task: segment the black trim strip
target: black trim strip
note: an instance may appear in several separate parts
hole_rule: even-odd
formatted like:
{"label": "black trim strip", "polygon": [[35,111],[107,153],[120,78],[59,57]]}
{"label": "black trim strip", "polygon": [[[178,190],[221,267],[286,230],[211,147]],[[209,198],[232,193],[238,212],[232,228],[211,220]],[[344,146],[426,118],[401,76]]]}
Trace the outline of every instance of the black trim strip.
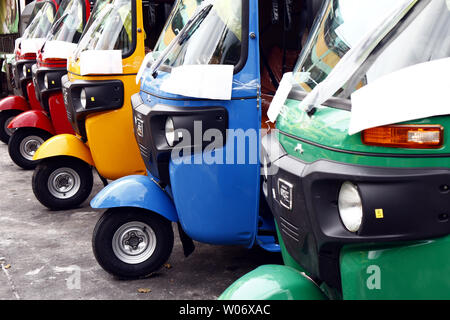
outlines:
{"label": "black trim strip", "polygon": [[126,59],[134,54],[137,48],[137,21],[136,0],[132,0],[131,3],[132,26],[132,39],[131,48],[127,51],[129,52],[122,52],[122,59]]}
{"label": "black trim strip", "polygon": [[[157,95],[141,89],[141,91],[149,95],[159,99],[177,101],[212,101],[211,99],[195,98],[186,97],[182,98],[170,98]],[[259,97],[255,96],[251,96],[247,97],[237,97],[233,98],[232,96],[231,100],[250,100],[255,99],[255,100]],[[221,101],[219,100],[214,100],[217,101]]]}
{"label": "black trim strip", "polygon": [[284,135],[288,137],[302,142],[308,144],[325,149],[325,150],[342,153],[355,155],[362,156],[381,157],[396,158],[450,158],[450,154],[446,153],[447,154],[402,154],[380,153],[375,153],[363,152],[344,150],[331,147],[320,144],[307,140],[301,138],[285,132],[280,130],[279,129],[280,134]]}

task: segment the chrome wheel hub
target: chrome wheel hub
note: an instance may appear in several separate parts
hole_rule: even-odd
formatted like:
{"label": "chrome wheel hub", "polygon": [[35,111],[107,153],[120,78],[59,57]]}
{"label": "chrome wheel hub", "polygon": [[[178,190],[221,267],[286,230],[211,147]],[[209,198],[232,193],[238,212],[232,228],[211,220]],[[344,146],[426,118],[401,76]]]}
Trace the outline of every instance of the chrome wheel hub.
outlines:
{"label": "chrome wheel hub", "polygon": [[152,228],[145,223],[137,221],[122,225],[115,233],[113,237],[112,244],[113,251],[117,258],[126,263],[131,264],[138,264],[144,262],[151,257],[155,250],[156,246],[156,236]]}
{"label": "chrome wheel hub", "polygon": [[72,197],[79,191],[81,184],[81,180],[79,174],[74,170],[70,168],[59,168],[53,172],[49,177],[48,182],[48,188],[50,193],[55,197],[59,199],[67,199]]}
{"label": "chrome wheel hub", "polygon": [[21,156],[26,159],[32,161],[34,155],[36,151],[44,142],[44,141],[41,137],[32,135],[26,137],[20,142],[20,146],[19,147]]}
{"label": "chrome wheel hub", "polygon": [[8,127],[9,123],[15,118],[15,116],[11,116],[13,117],[10,117],[5,121],[4,126],[4,133],[5,131],[8,136],[11,136],[15,130],[14,128],[10,129]]}

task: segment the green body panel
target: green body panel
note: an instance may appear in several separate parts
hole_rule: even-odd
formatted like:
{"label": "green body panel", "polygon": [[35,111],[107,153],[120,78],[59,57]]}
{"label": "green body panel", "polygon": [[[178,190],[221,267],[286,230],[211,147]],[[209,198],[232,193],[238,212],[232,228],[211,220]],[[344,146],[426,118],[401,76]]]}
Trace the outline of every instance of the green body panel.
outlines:
{"label": "green body panel", "polygon": [[371,246],[365,245],[344,247],[341,253],[341,274],[344,299],[352,300],[361,299],[450,299],[450,236],[435,240],[423,241],[414,243],[378,246]]}
{"label": "green body panel", "polygon": [[[361,140],[361,133],[352,136],[348,136],[348,128],[351,114],[347,111],[321,106],[313,116],[309,117],[304,111],[299,108],[300,101],[287,99],[284,114],[278,117],[277,128],[281,131],[293,136],[298,137],[308,142],[303,142],[280,133],[279,139],[286,152],[306,162],[313,162],[320,159],[327,159],[345,163],[362,165],[386,167],[450,167],[450,158],[401,158],[389,157],[389,154],[450,154],[450,146],[446,142],[441,149],[414,149],[392,148],[364,145]],[[450,133],[445,129],[450,127],[450,117],[444,116],[430,118],[407,122],[415,124],[438,124],[444,126],[444,142],[450,141]],[[348,153],[349,151],[369,153],[386,154],[386,158],[382,156],[358,155]],[[302,145],[303,155],[295,150],[299,143]],[[337,150],[330,150],[319,146],[329,147]]]}
{"label": "green body panel", "polygon": [[298,271],[290,267],[277,265],[264,265],[243,276],[231,285],[219,298],[219,300],[325,300],[326,298],[318,286]]}

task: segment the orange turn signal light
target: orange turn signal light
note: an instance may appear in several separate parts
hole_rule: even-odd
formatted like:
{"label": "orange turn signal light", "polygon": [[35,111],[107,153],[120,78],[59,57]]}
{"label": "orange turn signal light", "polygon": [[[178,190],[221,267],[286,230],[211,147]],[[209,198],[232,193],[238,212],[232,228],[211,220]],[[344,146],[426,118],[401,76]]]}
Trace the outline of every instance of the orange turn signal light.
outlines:
{"label": "orange turn signal light", "polygon": [[444,142],[444,128],[440,125],[391,125],[381,127],[373,128],[363,131],[362,136],[362,142],[367,145],[378,146],[401,148],[429,149],[442,147]]}

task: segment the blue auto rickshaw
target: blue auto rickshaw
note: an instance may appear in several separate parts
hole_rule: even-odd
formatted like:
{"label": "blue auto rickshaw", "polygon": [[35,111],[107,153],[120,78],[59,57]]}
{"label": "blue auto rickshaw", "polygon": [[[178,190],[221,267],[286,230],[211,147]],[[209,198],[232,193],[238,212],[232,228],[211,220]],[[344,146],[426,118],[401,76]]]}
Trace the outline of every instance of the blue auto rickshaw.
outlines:
{"label": "blue auto rickshaw", "polygon": [[260,191],[260,129],[265,127],[265,112],[284,72],[292,70],[303,43],[313,9],[318,7],[315,1],[297,1],[218,0],[206,2],[156,61],[146,68],[141,79],[141,91],[132,97],[135,136],[148,172],[148,176],[129,176],[116,181],[101,191],[91,202],[92,208],[107,209],[96,225],[93,236],[93,251],[98,262],[107,271],[120,278],[136,278],[146,276],[160,268],[170,256],[174,241],[172,223],[177,223],[185,255],[191,254],[195,247],[193,241],[219,245],[240,245],[250,248],[256,244],[270,252],[279,252],[273,217]]}

